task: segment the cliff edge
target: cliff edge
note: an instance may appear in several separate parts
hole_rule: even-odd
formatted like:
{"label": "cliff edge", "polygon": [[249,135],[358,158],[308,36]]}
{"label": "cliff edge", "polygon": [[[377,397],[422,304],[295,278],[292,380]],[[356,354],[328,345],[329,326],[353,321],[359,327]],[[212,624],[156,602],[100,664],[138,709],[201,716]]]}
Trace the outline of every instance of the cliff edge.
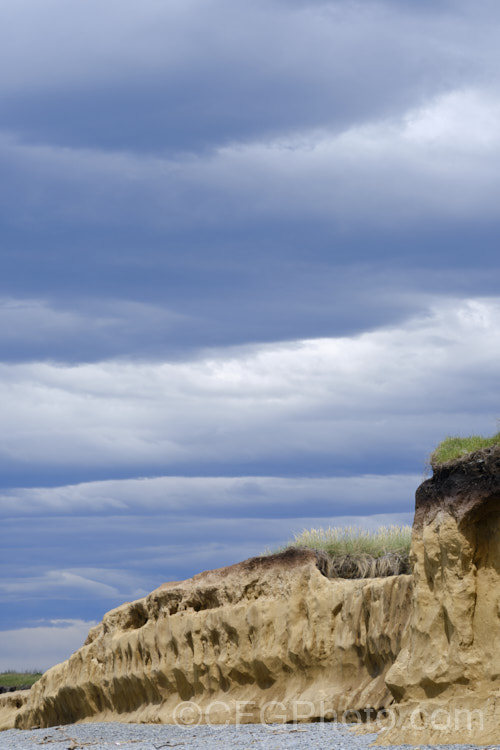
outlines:
{"label": "cliff edge", "polygon": [[386,682],[395,699],[393,720],[394,728],[387,731],[384,741],[395,740],[414,743],[429,742],[463,742],[466,735],[475,743],[500,742],[500,449],[496,446],[472,453],[460,459],[434,468],[434,476],[417,489],[411,553],[413,568],[414,592],[412,612],[398,658],[386,676]]}

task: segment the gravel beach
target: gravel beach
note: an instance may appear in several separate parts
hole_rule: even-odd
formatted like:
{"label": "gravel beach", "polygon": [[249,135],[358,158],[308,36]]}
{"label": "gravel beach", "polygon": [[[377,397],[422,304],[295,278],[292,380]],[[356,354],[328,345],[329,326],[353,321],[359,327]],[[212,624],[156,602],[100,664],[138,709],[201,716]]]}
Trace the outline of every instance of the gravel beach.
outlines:
{"label": "gravel beach", "polygon": [[[225,750],[359,750],[369,747],[376,737],[375,733],[359,736],[352,733],[347,725],[334,723],[299,725],[286,725],[280,724],[182,727],[170,725],[146,725],[111,723],[90,723],[35,730],[10,730],[0,734],[0,750],[32,750],[37,747],[49,750],[108,750],[119,747],[132,750],[165,750],[172,747],[181,750],[198,750],[210,748]],[[422,750],[437,750],[441,748],[454,748],[458,750],[469,750],[475,748],[500,750],[500,745],[456,745],[424,745],[412,746],[406,745],[390,746],[399,750],[413,747]]]}

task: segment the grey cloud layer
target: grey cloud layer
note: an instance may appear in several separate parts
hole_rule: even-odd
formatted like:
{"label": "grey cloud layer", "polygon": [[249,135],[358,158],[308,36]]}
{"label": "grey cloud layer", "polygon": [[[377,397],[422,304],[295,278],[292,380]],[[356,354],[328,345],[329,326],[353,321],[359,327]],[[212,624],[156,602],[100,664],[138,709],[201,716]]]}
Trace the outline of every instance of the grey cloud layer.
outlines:
{"label": "grey cloud layer", "polygon": [[2,398],[4,431],[0,444],[0,461],[6,466],[30,466],[31,473],[51,467],[78,472],[106,467],[110,471],[135,471],[136,475],[173,473],[236,474],[268,474],[273,462],[279,474],[337,471],[355,473],[378,470],[391,472],[390,463],[399,461],[408,471],[420,467],[433,444],[456,426],[489,431],[495,415],[499,351],[490,345],[500,325],[500,304],[497,298],[438,301],[425,313],[400,324],[351,337],[319,339],[206,352],[200,359],[174,362],[105,361],[89,365],[67,366],[38,363],[0,366],[0,393]]}
{"label": "grey cloud layer", "polygon": [[322,125],[344,126],[350,122],[392,114],[425,96],[477,77],[490,67],[488,57],[499,55],[490,23],[499,14],[496,7],[477,9],[472,13],[465,3],[450,8],[438,3],[422,12],[422,4],[315,2],[310,3],[199,1],[159,3],[149,0],[138,9],[132,2],[74,2],[70,7],[60,0],[42,8],[35,1],[25,2],[23,15],[9,3],[5,9],[0,59],[7,74],[0,78],[0,86],[6,94],[4,116],[7,127],[32,141],[141,150],[169,149],[192,150],[262,133]]}
{"label": "grey cloud layer", "polygon": [[[16,320],[17,336],[0,330],[6,360],[96,361],[114,356],[178,358],[208,346],[350,334],[400,320],[415,311],[414,298],[429,291],[473,295],[488,294],[498,286],[497,213],[499,139],[498,48],[494,31],[499,9],[489,2],[474,10],[466,3],[227,2],[144,2],[139,10],[132,2],[50,2],[47,7],[25,0],[22,15],[18,4],[6,3],[0,48],[2,108],[0,120],[0,239],[3,260],[0,293],[18,305],[39,305],[33,315],[0,311],[1,319]],[[449,267],[466,270],[457,283]]]}
{"label": "grey cloud layer", "polygon": [[[498,189],[498,176],[494,168],[500,147],[497,124],[500,111],[500,98],[494,88],[450,91],[390,120],[371,120],[338,132],[317,128],[273,138],[226,145],[207,155],[163,158],[24,144],[5,137],[0,145],[0,157],[5,171],[20,188],[3,192],[3,211],[17,209],[16,222],[23,211],[46,224],[87,221],[96,226],[113,226],[119,218],[132,226],[147,220],[148,231],[227,228],[256,222],[312,220],[350,227],[412,226],[416,220],[493,219],[497,217],[494,197]],[[43,184],[49,193],[39,191]]]}
{"label": "grey cloud layer", "polygon": [[413,490],[420,477],[416,475],[369,475],[367,476],[313,478],[251,477],[163,477],[127,480],[110,480],[63,487],[23,489],[0,492],[0,510],[6,514],[15,507],[17,516],[55,516],[91,514],[113,515],[164,514],[172,519],[187,516],[191,513],[198,519],[230,517],[232,513],[249,518],[310,515],[312,506],[319,515],[332,512],[344,514],[348,510],[363,514],[376,507],[379,512],[400,512],[402,508],[411,509]]}
{"label": "grey cloud layer", "polygon": [[[16,206],[16,218],[51,224],[84,221],[112,225],[118,220],[166,227],[244,222],[302,215],[310,219],[351,220],[354,216],[387,222],[395,217],[448,216],[464,210],[490,212],[489,191],[497,185],[491,162],[497,150],[498,82],[492,73],[498,52],[490,15],[468,13],[465,6],[438,13],[370,3],[247,4],[222,2],[146,3],[139,14],[132,3],[99,3],[51,3],[58,22],[35,2],[27,2],[23,17],[11,7],[6,9],[2,69],[10,72],[0,87],[16,87],[10,112],[7,95],[1,120],[3,169],[10,183],[3,200],[7,217]],[[200,138],[209,139],[213,150],[195,155]],[[152,112],[143,97],[149,97],[156,107]],[[429,183],[437,183],[429,201]],[[201,134],[189,133],[195,122]]]}

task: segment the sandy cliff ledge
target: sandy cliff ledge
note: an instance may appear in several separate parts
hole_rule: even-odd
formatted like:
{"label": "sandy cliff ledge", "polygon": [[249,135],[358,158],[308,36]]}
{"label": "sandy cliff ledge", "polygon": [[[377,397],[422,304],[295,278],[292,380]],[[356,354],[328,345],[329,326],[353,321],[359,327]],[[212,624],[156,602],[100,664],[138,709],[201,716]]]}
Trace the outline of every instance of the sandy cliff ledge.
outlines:
{"label": "sandy cliff ledge", "polygon": [[172,722],[179,702],[194,701],[203,713],[210,705],[209,718],[211,722],[237,720],[237,702],[248,701],[246,721],[261,721],[261,708],[275,700],[280,705],[267,707],[264,720],[294,718],[293,701],[311,701],[318,717],[327,708],[342,714],[343,710],[371,705],[379,709],[393,700],[383,678],[401,649],[401,638],[411,610],[412,576],[349,581],[330,579],[323,574],[325,559],[308,550],[292,550],[269,557],[254,558],[227,568],[206,572],[184,582],[164,584],[145,598],[108,612],[101,624],[90,631],[86,644],[66,662],[51,668],[31,690],[25,704],[5,717],[2,728],[44,726],[87,720],[97,721]]}

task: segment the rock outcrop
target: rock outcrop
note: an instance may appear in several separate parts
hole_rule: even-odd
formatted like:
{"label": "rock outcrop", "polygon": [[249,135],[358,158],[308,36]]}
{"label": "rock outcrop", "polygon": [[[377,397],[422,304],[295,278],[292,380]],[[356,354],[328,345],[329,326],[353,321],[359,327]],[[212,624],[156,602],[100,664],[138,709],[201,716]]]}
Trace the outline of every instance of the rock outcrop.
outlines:
{"label": "rock outcrop", "polygon": [[376,579],[350,580],[330,579],[325,576],[325,558],[305,549],[252,559],[227,568],[202,573],[187,581],[165,584],[145,598],[108,612],[101,624],[91,630],[84,646],[67,661],[49,670],[30,690],[26,702],[4,722],[3,729],[13,725],[19,728],[42,727],[85,720],[100,721],[117,720],[139,722],[208,721],[212,722],[259,721],[330,718],[361,706],[385,707],[393,700],[383,678],[401,649],[401,639],[411,610],[412,576],[406,575]]}
{"label": "rock outcrop", "polygon": [[16,717],[27,701],[28,692],[19,690],[14,692],[4,693],[0,695],[0,730],[12,728],[14,727]]}
{"label": "rock outcrop", "polygon": [[202,573],[187,581],[164,584],[147,597],[109,612],[100,625],[92,629],[84,646],[67,661],[49,670],[28,692],[0,696],[0,728],[44,726],[80,721],[199,722],[221,723],[349,718],[349,712],[358,711],[365,720],[384,708],[388,717],[378,740],[382,743],[500,743],[500,449],[497,445],[434,469],[434,475],[417,489],[411,555],[413,574],[358,580],[330,579],[327,561],[321,554],[302,549],[249,560],[227,568]]}
{"label": "rock outcrop", "polygon": [[386,682],[395,699],[392,730],[387,731],[384,741],[427,742],[500,742],[500,448],[494,447],[470,454],[462,459],[434,468],[434,475],[417,489],[412,542],[414,589],[413,609],[400,654],[387,674]]}

